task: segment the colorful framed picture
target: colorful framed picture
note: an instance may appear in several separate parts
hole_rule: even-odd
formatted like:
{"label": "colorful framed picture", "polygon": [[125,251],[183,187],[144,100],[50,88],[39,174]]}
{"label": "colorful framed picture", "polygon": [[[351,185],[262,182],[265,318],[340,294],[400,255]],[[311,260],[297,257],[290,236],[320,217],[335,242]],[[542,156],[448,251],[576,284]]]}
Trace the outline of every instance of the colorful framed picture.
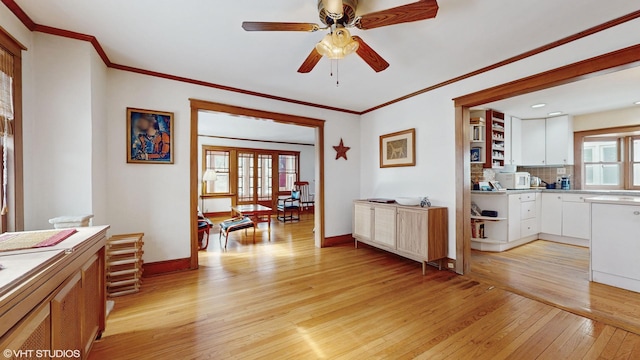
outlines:
{"label": "colorful framed picture", "polygon": [[380,168],[394,167],[415,166],[416,164],[416,149],[415,144],[416,135],[415,128],[380,136]]}
{"label": "colorful framed picture", "polygon": [[127,163],[152,164],[173,164],[173,122],[174,114],[169,112],[154,111],[131,108],[127,108]]}

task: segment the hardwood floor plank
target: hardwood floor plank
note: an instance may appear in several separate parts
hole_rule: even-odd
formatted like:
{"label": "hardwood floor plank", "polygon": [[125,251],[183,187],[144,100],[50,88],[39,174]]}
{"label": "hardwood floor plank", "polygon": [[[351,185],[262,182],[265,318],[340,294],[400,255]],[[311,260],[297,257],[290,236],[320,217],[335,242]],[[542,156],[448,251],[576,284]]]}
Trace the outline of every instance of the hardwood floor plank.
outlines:
{"label": "hardwood floor plank", "polygon": [[[638,339],[625,331],[583,318],[481,281],[428,267],[427,275],[422,277],[420,264],[368,247],[355,248],[349,245],[318,249],[313,246],[313,221],[305,220],[297,224],[272,223],[271,241],[264,226],[259,229],[256,245],[240,236],[234,237],[226,251],[221,250],[216,241],[212,241],[209,250],[200,254],[201,268],[197,271],[146,278],[140,293],[118,298],[102,339],[96,342],[89,359],[289,359],[483,359],[553,357],[555,352],[560,357],[581,354],[595,358],[602,355],[608,358],[638,356]],[[519,259],[513,262],[525,269],[524,259]]]}

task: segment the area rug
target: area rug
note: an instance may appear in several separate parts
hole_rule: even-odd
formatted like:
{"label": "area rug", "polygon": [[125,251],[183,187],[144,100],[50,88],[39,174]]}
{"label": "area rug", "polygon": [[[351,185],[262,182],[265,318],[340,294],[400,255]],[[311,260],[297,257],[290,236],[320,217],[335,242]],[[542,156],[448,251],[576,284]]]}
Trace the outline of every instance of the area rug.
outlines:
{"label": "area rug", "polygon": [[65,230],[52,230],[48,231],[26,232],[7,233],[0,236],[0,252],[35,248],[39,248],[53,246],[61,242],[77,232],[75,229],[67,229]]}

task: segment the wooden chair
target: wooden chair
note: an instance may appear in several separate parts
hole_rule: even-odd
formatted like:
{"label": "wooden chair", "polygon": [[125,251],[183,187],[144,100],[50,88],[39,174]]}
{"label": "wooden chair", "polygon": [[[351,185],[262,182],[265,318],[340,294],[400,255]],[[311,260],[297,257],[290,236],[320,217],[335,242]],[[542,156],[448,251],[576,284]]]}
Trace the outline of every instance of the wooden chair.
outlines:
{"label": "wooden chair", "polygon": [[300,191],[291,191],[292,195],[290,198],[282,199],[278,199],[277,210],[277,219],[282,222],[295,221],[299,221],[300,219],[301,202],[300,199]]}
{"label": "wooden chair", "polygon": [[206,250],[209,244],[210,238],[210,232],[214,224],[200,212],[198,212],[198,232],[199,250]]}
{"label": "wooden chair", "polygon": [[224,248],[227,248],[229,234],[234,231],[245,230],[245,237],[247,234],[247,228],[253,228],[253,242],[255,245],[256,231],[256,226],[254,222],[248,217],[238,217],[223,221],[220,225],[219,242],[223,234],[225,237],[225,243]]}
{"label": "wooden chair", "polygon": [[313,211],[315,203],[314,194],[310,194],[310,186],[309,182],[305,181],[300,181],[294,183],[295,188],[301,193],[300,197],[300,201],[301,207],[303,211]]}

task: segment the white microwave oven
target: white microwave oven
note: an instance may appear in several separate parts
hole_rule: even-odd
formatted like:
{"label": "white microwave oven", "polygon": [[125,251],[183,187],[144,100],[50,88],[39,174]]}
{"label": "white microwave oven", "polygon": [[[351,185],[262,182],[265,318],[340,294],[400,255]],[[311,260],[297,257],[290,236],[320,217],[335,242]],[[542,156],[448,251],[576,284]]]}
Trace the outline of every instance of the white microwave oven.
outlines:
{"label": "white microwave oven", "polygon": [[526,172],[516,172],[512,173],[496,173],[496,179],[500,184],[503,188],[515,190],[520,189],[530,189],[530,174]]}

